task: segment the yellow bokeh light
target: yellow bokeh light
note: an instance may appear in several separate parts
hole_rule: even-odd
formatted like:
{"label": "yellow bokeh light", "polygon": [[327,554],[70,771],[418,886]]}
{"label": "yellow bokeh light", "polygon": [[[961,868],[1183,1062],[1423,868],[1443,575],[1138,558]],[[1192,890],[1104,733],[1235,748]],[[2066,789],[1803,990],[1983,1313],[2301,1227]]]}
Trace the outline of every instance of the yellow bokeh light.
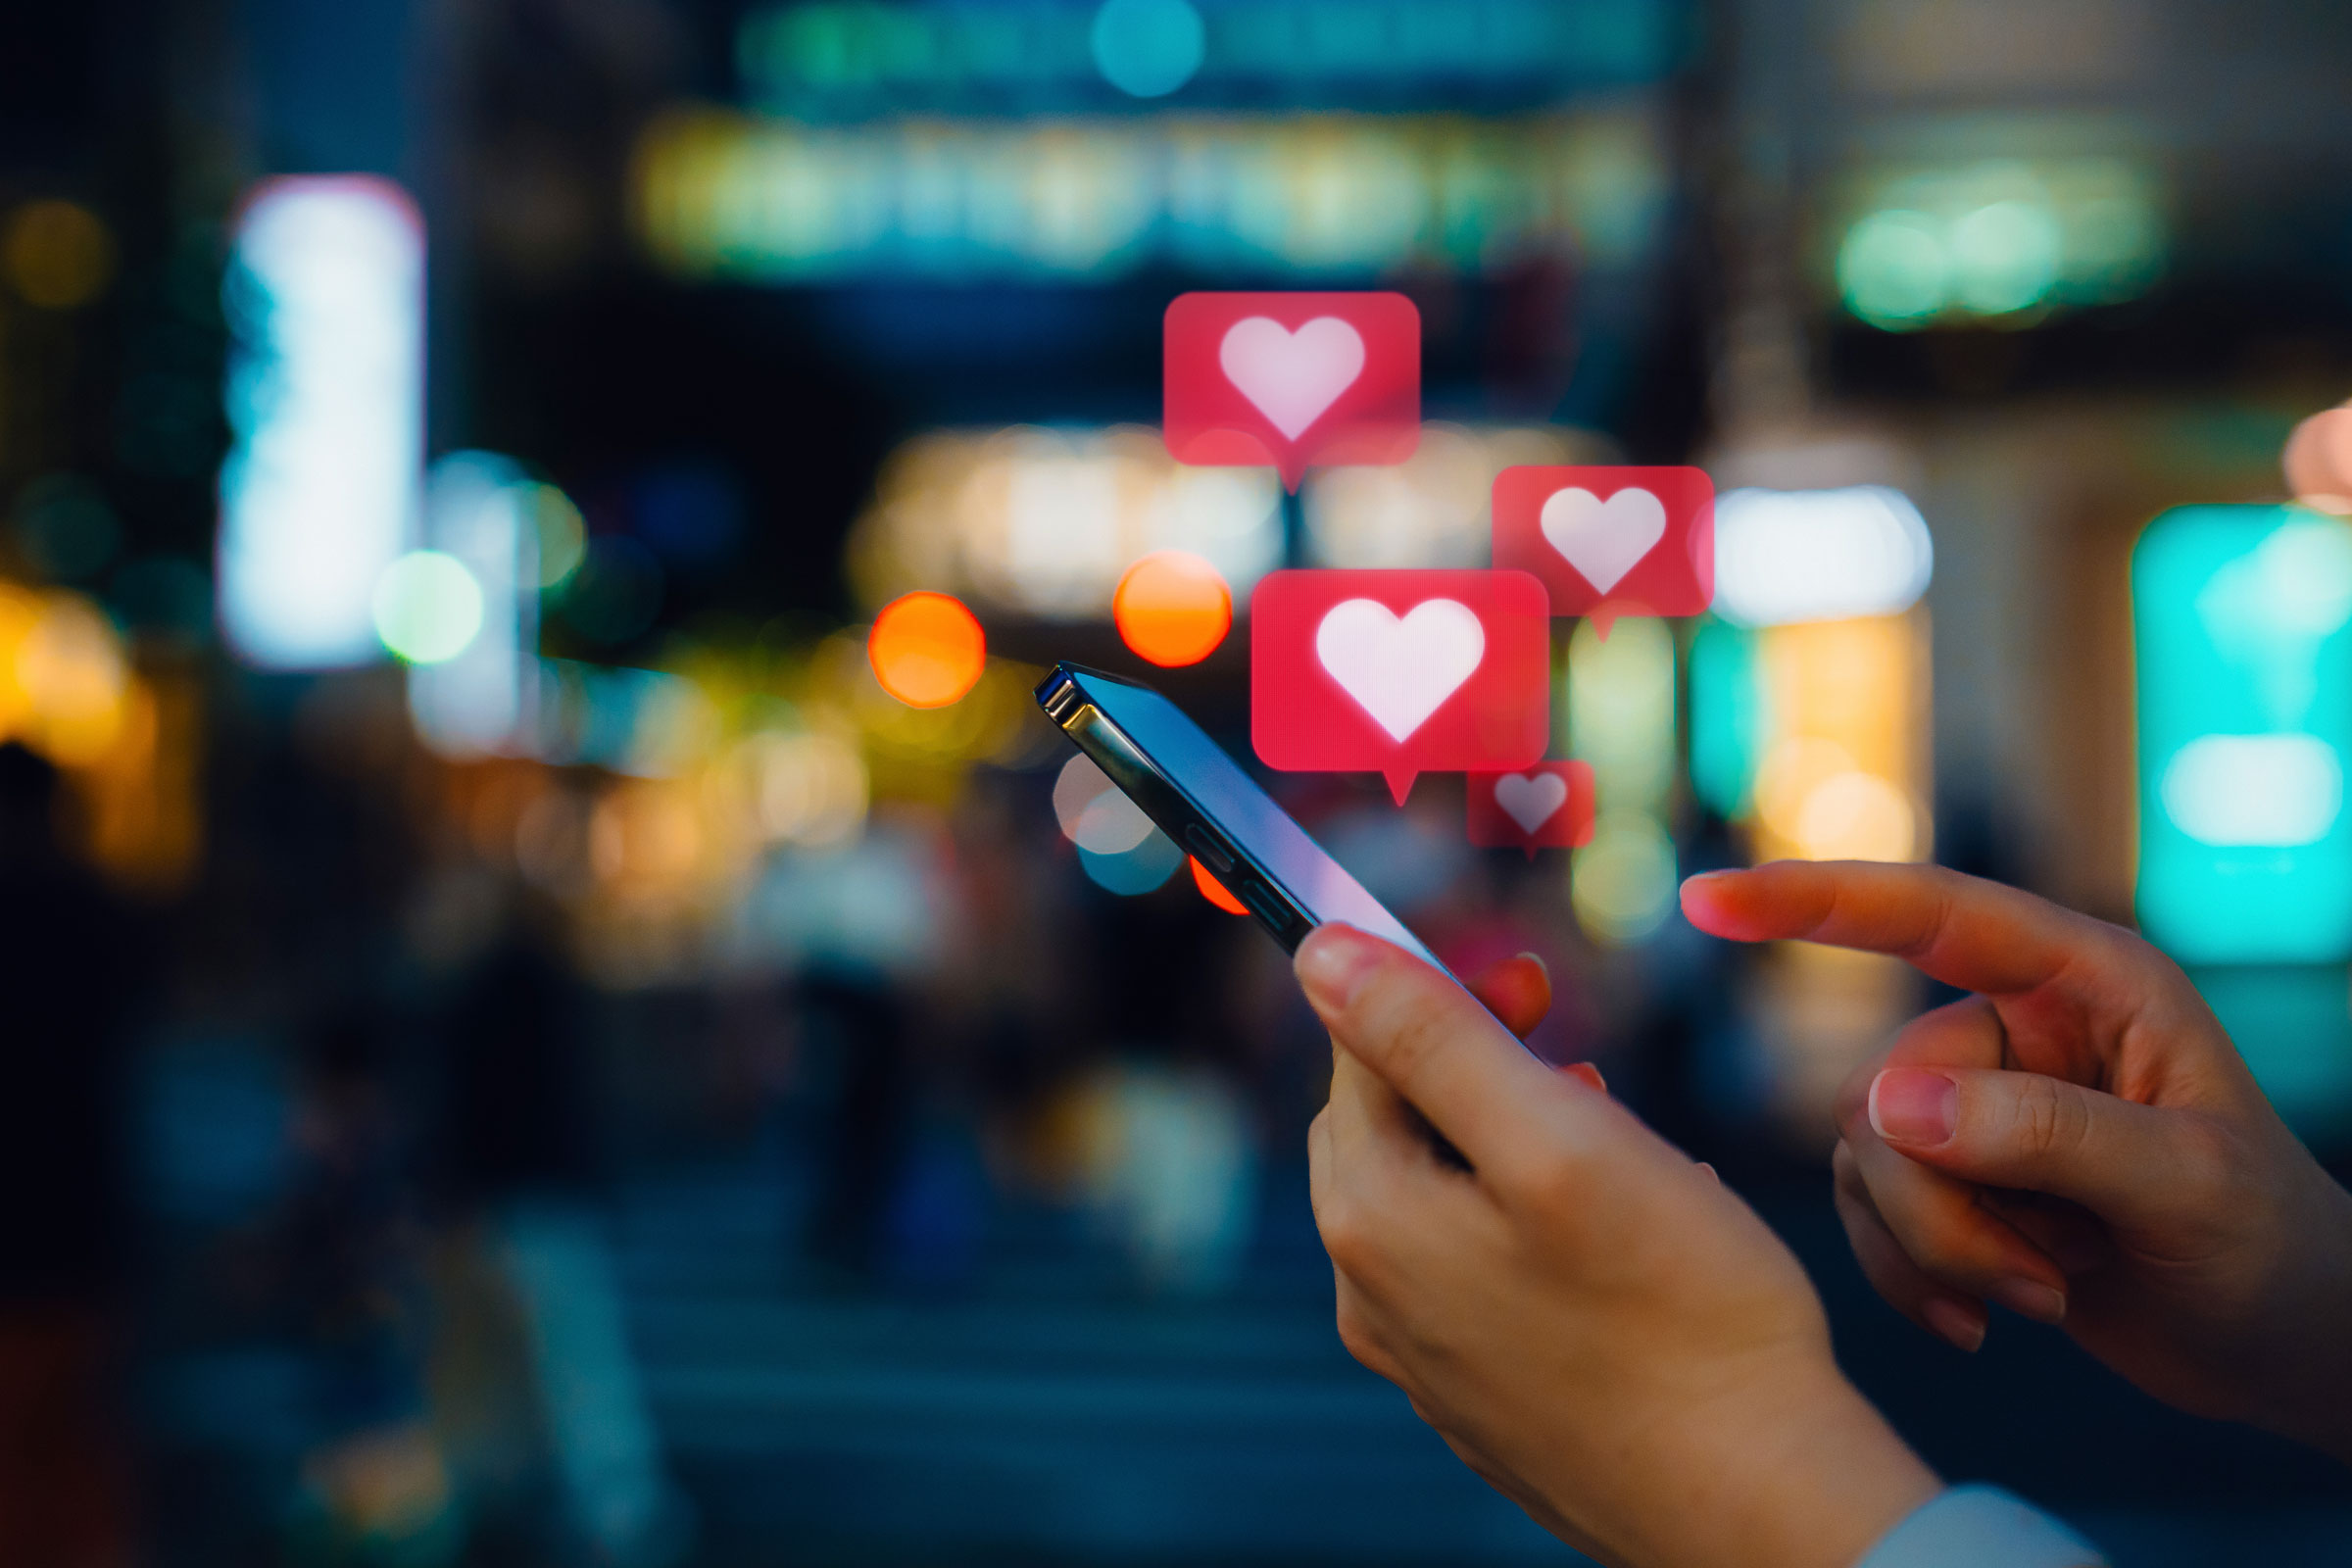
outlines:
{"label": "yellow bokeh light", "polygon": [[1916,842],[1916,813],[1906,794],[1890,780],[1859,770],[1846,770],[1821,781],[1808,792],[1798,812],[1795,838],[1808,858],[1897,861],[1912,858]]}
{"label": "yellow bokeh light", "polygon": [[1657,929],[1673,907],[1678,878],[1675,848],[1662,823],[1646,810],[1623,809],[1602,812],[1595,822],[1591,840],[1571,857],[1571,904],[1582,927],[1604,945],[1621,946],[1639,942]]}
{"label": "yellow bokeh light", "polygon": [[1930,847],[1930,821],[1916,792],[1925,773],[1926,660],[1923,612],[1768,628],[1759,637],[1757,657],[1762,705],[1773,716],[1773,733],[1765,745],[1754,781],[1754,853],[1758,859],[1789,858],[1903,860],[1924,858]]}
{"label": "yellow bokeh light", "polygon": [[115,273],[115,241],[104,223],[84,207],[63,200],[39,200],[23,205],[10,215],[0,245],[0,262],[14,290],[28,303],[45,309],[68,310],[89,303],[103,293]]}
{"label": "yellow bokeh light", "polygon": [[747,775],[749,802],[757,831],[762,839],[819,846],[838,844],[855,836],[863,822],[868,805],[869,781],[864,761],[851,742],[830,734],[781,734],[769,732],[746,737],[737,756]]}

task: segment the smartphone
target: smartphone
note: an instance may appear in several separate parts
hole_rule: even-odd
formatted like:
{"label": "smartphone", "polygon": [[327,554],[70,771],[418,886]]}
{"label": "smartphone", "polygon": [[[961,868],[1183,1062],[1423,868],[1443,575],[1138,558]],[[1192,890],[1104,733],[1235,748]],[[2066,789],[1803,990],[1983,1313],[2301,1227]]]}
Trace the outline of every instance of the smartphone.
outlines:
{"label": "smartphone", "polygon": [[1200,860],[1287,951],[1294,951],[1313,927],[1335,920],[1381,937],[1452,976],[1423,943],[1321,848],[1201,729],[1168,699],[1147,686],[1063,662],[1037,687],[1036,698],[1047,714],[1176,844]]}

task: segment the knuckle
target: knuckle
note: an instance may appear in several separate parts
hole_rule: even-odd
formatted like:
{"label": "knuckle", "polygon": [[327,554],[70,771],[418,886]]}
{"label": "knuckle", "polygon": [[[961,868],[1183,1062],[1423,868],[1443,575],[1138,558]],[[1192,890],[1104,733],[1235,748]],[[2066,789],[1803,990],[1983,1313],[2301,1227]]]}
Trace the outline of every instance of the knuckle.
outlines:
{"label": "knuckle", "polygon": [[2049,1078],[2034,1075],[2025,1078],[2015,1099],[2011,1131],[2013,1143],[2023,1153],[2041,1159],[2062,1159],[2082,1149],[2089,1134],[2089,1116],[2080,1098]]}
{"label": "knuckle", "polygon": [[1386,1020],[1388,1037],[1384,1053],[1396,1082],[1411,1083],[1423,1080],[1446,1052],[1449,1030],[1444,1013],[1422,997],[1403,997],[1389,1010]]}
{"label": "knuckle", "polygon": [[2243,1145],[2222,1125],[2200,1115],[2180,1116],[2173,1129],[2172,1184],[2188,1211],[2209,1213],[2228,1210],[2235,1194],[2253,1183]]}
{"label": "knuckle", "polygon": [[1343,1298],[1338,1306],[1336,1316],[1337,1331],[1342,1344],[1351,1357],[1366,1367],[1378,1370],[1389,1362],[1388,1355],[1364,1313],[1348,1298]]}
{"label": "knuckle", "polygon": [[1540,1148],[1512,1160],[1504,1169],[1496,1173],[1500,1182],[1521,1203],[1555,1216],[1574,1215],[1592,1202],[1595,1192],[1595,1173],[1592,1161],[1576,1150],[1548,1141]]}
{"label": "knuckle", "polygon": [[1335,1266],[1351,1277],[1360,1278],[1374,1271],[1378,1265],[1379,1249],[1373,1228],[1366,1222],[1361,1207],[1350,1201],[1332,1199],[1326,1200],[1316,1217],[1323,1244]]}
{"label": "knuckle", "polygon": [[1834,1149],[1832,1158],[1833,1187],[1835,1192],[1854,1201],[1867,1204],[1870,1197],[1866,1179],[1859,1160],[1848,1144],[1840,1142]]}

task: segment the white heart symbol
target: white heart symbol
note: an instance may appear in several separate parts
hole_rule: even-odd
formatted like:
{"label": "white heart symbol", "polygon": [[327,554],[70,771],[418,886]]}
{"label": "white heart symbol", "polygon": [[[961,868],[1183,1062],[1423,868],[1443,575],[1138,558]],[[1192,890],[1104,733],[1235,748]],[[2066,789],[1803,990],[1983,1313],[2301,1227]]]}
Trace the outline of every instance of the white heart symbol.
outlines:
{"label": "white heart symbol", "polygon": [[1232,324],[1221,341],[1220,365],[1230,381],[1290,440],[1296,440],[1360,376],[1365,361],[1365,346],[1356,329],[1344,318],[1317,317],[1291,333],[1269,318],[1251,317]]}
{"label": "white heart symbol", "polygon": [[1531,836],[1559,810],[1567,800],[1569,789],[1566,779],[1555,773],[1504,775],[1495,781],[1494,792],[1496,803],[1524,833]]}
{"label": "white heart symbol", "polygon": [[1326,612],[1316,631],[1316,651],[1321,662],[1341,687],[1399,743],[1413,733],[1472,675],[1484,658],[1485,634],[1478,615],[1465,605],[1449,599],[1425,600],[1400,618],[1377,601],[1358,598],[1343,602]]}
{"label": "white heart symbol", "polygon": [[1666,508],[1649,490],[1636,488],[1621,490],[1604,503],[1584,488],[1564,488],[1547,497],[1541,512],[1542,532],[1557,552],[1600,593],[1606,594],[1656,545],[1666,531]]}

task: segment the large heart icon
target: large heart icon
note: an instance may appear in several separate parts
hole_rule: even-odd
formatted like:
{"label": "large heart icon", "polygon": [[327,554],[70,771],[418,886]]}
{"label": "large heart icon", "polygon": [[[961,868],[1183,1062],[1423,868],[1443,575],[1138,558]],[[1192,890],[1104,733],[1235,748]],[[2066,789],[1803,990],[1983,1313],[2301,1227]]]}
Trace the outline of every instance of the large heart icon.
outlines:
{"label": "large heart icon", "polygon": [[1221,341],[1219,360],[1226,376],[1288,440],[1295,440],[1317,420],[1361,374],[1367,356],[1362,338],[1353,325],[1338,317],[1316,317],[1293,332],[1266,317],[1250,317],[1232,324]]}
{"label": "large heart icon", "polygon": [[1494,790],[1496,803],[1524,833],[1532,836],[1563,807],[1570,793],[1567,780],[1557,773],[1521,774],[1515,773],[1502,776],[1495,781]]}
{"label": "large heart icon", "polygon": [[1376,600],[1357,598],[1335,605],[1318,623],[1315,644],[1319,661],[1342,688],[1398,743],[1413,734],[1479,667],[1485,653],[1486,633],[1477,613],[1456,600],[1425,600],[1400,618]]}
{"label": "large heart icon", "polygon": [[1543,505],[1540,523],[1546,541],[1600,593],[1608,593],[1663,538],[1667,521],[1665,507],[1651,491],[1640,488],[1622,489],[1603,503],[1592,491],[1571,487],[1554,492]]}

